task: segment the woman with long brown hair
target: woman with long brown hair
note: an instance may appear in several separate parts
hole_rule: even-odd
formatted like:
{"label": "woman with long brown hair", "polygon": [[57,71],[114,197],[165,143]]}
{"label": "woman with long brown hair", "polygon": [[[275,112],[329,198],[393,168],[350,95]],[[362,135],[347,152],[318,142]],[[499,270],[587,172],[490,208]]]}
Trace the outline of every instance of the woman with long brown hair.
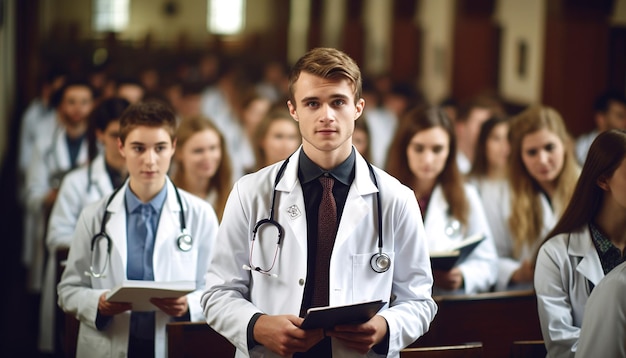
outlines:
{"label": "woman with long brown hair", "polygon": [[599,135],[592,144],[572,197],[562,216],[541,247],[538,254],[534,279],[537,296],[539,314],[543,336],[550,357],[572,357],[576,349],[586,303],[591,291],[603,278],[610,271],[625,260],[624,252],[626,248],[626,130],[610,130]]}
{"label": "woman with long brown hair", "polygon": [[174,184],[180,188],[208,201],[213,207],[220,221],[229,194],[232,186],[232,173],[227,149],[224,138],[220,132],[210,120],[202,117],[191,117],[183,120],[177,129],[177,149],[174,157],[175,163],[175,172],[172,177]]}
{"label": "woman with long brown hair", "polygon": [[489,220],[500,220],[508,226],[509,235],[501,235],[494,237],[499,256],[497,290],[532,288],[533,274],[533,258],[543,238],[554,225],[562,213],[572,194],[580,170],[569,144],[570,139],[563,120],[558,112],[553,108],[544,106],[532,106],[512,118],[510,126],[510,154],[509,167],[510,189],[510,206],[500,212],[500,217]]}
{"label": "woman with long brown hair", "polygon": [[434,293],[451,292],[476,293],[490,290],[495,281],[496,275],[495,267],[497,258],[489,227],[479,198],[474,188],[465,183],[456,163],[456,139],[452,123],[441,108],[417,108],[408,112],[401,122],[389,153],[387,170],[404,184],[412,188],[420,205],[430,252],[445,250],[467,237],[476,234],[482,234],[487,238],[475,248],[465,261],[448,271],[434,270]]}

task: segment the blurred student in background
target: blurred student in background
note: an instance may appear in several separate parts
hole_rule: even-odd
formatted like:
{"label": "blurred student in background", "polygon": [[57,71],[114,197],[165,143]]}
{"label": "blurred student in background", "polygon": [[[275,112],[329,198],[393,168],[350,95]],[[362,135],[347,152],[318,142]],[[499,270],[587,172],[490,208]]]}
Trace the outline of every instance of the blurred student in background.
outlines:
{"label": "blurred student in background", "polygon": [[26,204],[23,259],[26,264],[30,269],[29,288],[37,292],[41,287],[44,259],[45,247],[44,243],[46,223],[52,207],[56,199],[63,176],[69,171],[86,162],[88,142],[86,135],[88,124],[88,116],[92,109],[94,100],[93,91],[87,81],[80,79],[69,79],[55,94],[57,106],[57,125],[52,133],[41,133],[37,138],[26,176]]}
{"label": "blurred student in background", "polygon": [[48,257],[42,290],[42,296],[40,314],[39,348],[41,352],[51,352],[55,349],[54,333],[55,327],[57,264],[55,260],[57,249],[69,249],[78,218],[83,208],[109,194],[116,188],[122,185],[127,176],[125,161],[119,152],[117,140],[119,136],[119,119],[123,112],[130,104],[127,100],[115,97],[105,100],[91,112],[87,135],[89,139],[89,159],[88,164],[72,171],[66,175],[59,190],[59,194],[53,206],[48,224],[46,243]]}
{"label": "blurred student in background", "polygon": [[510,147],[509,174],[511,190],[511,200],[508,210],[496,211],[490,220],[498,220],[506,224],[509,235],[503,234],[494,237],[499,256],[497,290],[518,289],[529,289],[533,287],[533,259],[538,248],[546,234],[553,228],[571,197],[579,174],[579,168],[568,143],[570,139],[561,115],[554,108],[543,106],[532,106],[512,118],[510,124]]}
{"label": "blurred student in background", "polygon": [[257,170],[285,159],[297,150],[301,143],[301,137],[298,124],[291,116],[282,103],[280,107],[276,106],[270,112],[258,125],[254,141],[254,145]]}
{"label": "blurred student in background", "polygon": [[[534,279],[543,338],[550,357],[571,357],[577,350],[580,329],[586,319],[596,319],[585,312],[588,299],[594,287],[603,282],[603,277],[626,260],[623,254],[626,248],[626,130],[611,130],[600,133],[592,144],[571,200],[562,216],[541,247],[537,259]],[[598,330],[596,339],[604,341],[604,337]],[[605,333],[609,336],[618,334],[617,330]],[[602,307],[600,311],[607,311],[616,307]],[[600,325],[606,325],[615,317],[611,317]],[[623,334],[620,337],[623,343],[625,338]],[[594,355],[598,356],[616,356],[615,355]],[[620,295],[622,301],[624,291]]]}
{"label": "blurred student in background", "polygon": [[203,199],[212,205],[219,219],[221,218],[227,198],[230,192],[232,184],[232,175],[229,157],[224,139],[218,129],[213,125],[211,121],[203,117],[196,116],[184,119],[179,126],[177,132],[177,149],[174,159],[176,166],[172,177],[175,185],[182,189]]}
{"label": "blurred student in background", "polygon": [[388,171],[415,192],[422,213],[430,251],[440,251],[449,249],[452,245],[471,235],[482,234],[486,237],[462,263],[448,271],[433,270],[434,282],[433,294],[454,293],[473,293],[489,291],[495,282],[497,257],[490,229],[479,198],[474,188],[468,184],[464,184],[463,178],[456,165],[456,140],[453,124],[442,109],[421,107],[411,110],[401,121],[390,151]]}
{"label": "blurred student in background", "polygon": [[[502,211],[510,209],[510,189],[507,172],[507,165],[510,151],[510,147],[508,139],[509,125],[507,120],[501,117],[494,116],[483,123],[479,134],[472,168],[467,176],[468,181],[477,189],[480,198],[487,218],[499,217]],[[502,236],[509,238],[508,225],[504,220],[488,220],[494,238]]]}

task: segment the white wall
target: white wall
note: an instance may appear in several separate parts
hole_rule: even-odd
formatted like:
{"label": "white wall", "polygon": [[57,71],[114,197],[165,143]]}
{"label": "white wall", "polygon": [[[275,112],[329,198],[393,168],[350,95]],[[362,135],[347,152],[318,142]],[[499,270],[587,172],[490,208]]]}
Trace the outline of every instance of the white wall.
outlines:
{"label": "white wall", "polygon": [[452,73],[452,58],[453,54],[452,37],[453,39],[455,0],[421,0],[418,12],[418,22],[422,29],[423,38],[421,80],[420,86],[428,101],[432,103],[437,103],[449,95],[451,91]]}
{"label": "white wall", "polygon": [[16,49],[15,48],[15,0],[4,0],[3,4],[4,6],[4,15],[2,27],[0,27],[0,67],[0,167],[2,166],[8,147],[11,120],[15,110],[15,67],[14,58]]}
{"label": "white wall", "polygon": [[[539,103],[542,97],[544,42],[546,22],[546,0],[498,0],[495,19],[500,23],[502,29],[499,82],[500,92],[504,99],[516,103],[522,104]],[[518,47],[521,42],[525,42],[527,50],[526,55],[526,73],[523,77],[517,73],[518,57]]]}

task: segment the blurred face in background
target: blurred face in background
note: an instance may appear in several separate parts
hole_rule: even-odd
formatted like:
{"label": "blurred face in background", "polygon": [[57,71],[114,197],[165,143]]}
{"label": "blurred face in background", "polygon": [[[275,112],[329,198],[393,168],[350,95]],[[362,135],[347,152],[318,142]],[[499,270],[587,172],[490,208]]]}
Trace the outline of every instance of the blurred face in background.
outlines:
{"label": "blurred face in background", "polygon": [[265,157],[266,165],[272,164],[285,159],[297,149],[301,142],[301,137],[296,122],[290,118],[285,118],[283,119],[276,119],[270,124],[266,134],[260,143],[262,151]]}
{"label": "blurred face in background", "polygon": [[91,90],[87,87],[83,86],[70,86],[65,90],[59,109],[65,124],[71,127],[78,126],[86,124],[87,118],[93,107],[93,99]]}
{"label": "blurred face in background", "polygon": [[412,138],[407,148],[407,155],[409,168],[413,175],[420,181],[425,181],[436,182],[439,175],[445,168],[445,164],[449,154],[450,142],[449,136],[443,128],[439,127],[433,127],[417,132]]}
{"label": "blurred face in background", "polygon": [[508,123],[500,123],[493,128],[487,139],[486,146],[486,150],[487,160],[490,168],[501,170],[505,168],[509,157],[510,149],[508,138]]}
{"label": "blurred face in background", "polygon": [[369,140],[367,132],[361,128],[357,127],[356,126],[352,136],[352,142],[355,147],[360,154],[364,155],[367,153]]}
{"label": "blurred face in background", "polygon": [[114,120],[109,123],[104,131],[96,130],[96,137],[100,143],[102,143],[106,160],[110,165],[118,166],[123,164],[125,160],[121,155],[118,149],[118,145],[119,131],[120,125],[119,120]]}
{"label": "blurred face in background", "polygon": [[521,147],[521,152],[522,160],[530,176],[541,186],[546,190],[546,188],[553,188],[553,184],[562,171],[564,163],[565,151],[564,144],[556,134],[546,128],[527,134],[522,140]]}
{"label": "blurred face in background", "polygon": [[211,129],[206,129],[192,135],[184,144],[183,146],[178,148],[177,157],[179,163],[182,167],[186,177],[190,178],[210,180],[216,173],[222,159],[222,154],[220,138],[217,132]]}

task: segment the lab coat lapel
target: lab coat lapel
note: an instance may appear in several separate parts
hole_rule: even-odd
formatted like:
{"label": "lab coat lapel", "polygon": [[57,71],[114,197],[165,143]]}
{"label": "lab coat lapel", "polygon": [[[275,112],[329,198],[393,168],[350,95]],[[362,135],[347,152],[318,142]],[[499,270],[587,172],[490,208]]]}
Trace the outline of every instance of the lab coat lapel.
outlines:
{"label": "lab coat lapel", "polygon": [[[180,209],[173,185],[169,179],[166,180],[167,190],[166,200],[162,209],[157,228],[157,233],[154,244],[153,263],[160,263],[157,265],[153,264],[154,274],[155,280],[167,280],[169,275],[171,261],[164,256],[173,251],[169,245],[177,245],[176,239],[181,229],[179,217],[180,213]],[[183,200],[183,207],[186,204]]]}
{"label": "lab coat lapel", "polygon": [[124,198],[128,185],[128,180],[125,185],[118,191],[106,210],[110,213],[109,219],[106,225],[106,231],[112,241],[113,245],[111,253],[110,271],[112,275],[113,282],[120,282],[126,279],[127,261],[127,232],[125,200]]}
{"label": "lab coat lapel", "polygon": [[[307,225],[304,198],[301,185],[298,185],[298,179],[297,175],[298,169],[298,160],[300,149],[290,156],[290,158],[284,173],[276,188],[278,194],[276,197],[277,202],[276,205],[277,211],[274,218],[284,226],[286,225],[285,230],[291,233],[285,232],[285,239],[294,239],[298,244],[299,248],[303,253],[307,253]],[[274,179],[280,166],[278,165],[273,176]]]}
{"label": "lab coat lapel", "polygon": [[367,164],[363,158],[357,154],[355,169],[355,178],[350,188],[339,224],[335,241],[335,245],[340,245],[349,238],[362,220],[370,213],[377,215],[375,205],[374,199],[366,201],[364,197],[368,195],[373,195],[379,191],[372,181]]}
{"label": "lab coat lapel", "polygon": [[53,153],[55,157],[52,163],[49,163],[49,165],[59,166],[55,167],[52,171],[53,172],[70,169],[69,154],[65,138],[66,132],[63,128],[55,133],[56,137],[53,140],[54,149]]}
{"label": "lab coat lapel", "polygon": [[588,227],[583,231],[581,231],[570,234],[568,250],[568,255],[582,258],[576,268],[576,270],[588,279],[596,286],[604,276],[604,274],[598,254],[592,241]]}
{"label": "lab coat lapel", "polygon": [[105,167],[105,160],[103,155],[99,155],[92,163],[92,171],[90,180],[91,182],[91,186],[89,194],[91,197],[98,198],[105,196],[112,192],[114,188],[112,186],[111,181]]}

